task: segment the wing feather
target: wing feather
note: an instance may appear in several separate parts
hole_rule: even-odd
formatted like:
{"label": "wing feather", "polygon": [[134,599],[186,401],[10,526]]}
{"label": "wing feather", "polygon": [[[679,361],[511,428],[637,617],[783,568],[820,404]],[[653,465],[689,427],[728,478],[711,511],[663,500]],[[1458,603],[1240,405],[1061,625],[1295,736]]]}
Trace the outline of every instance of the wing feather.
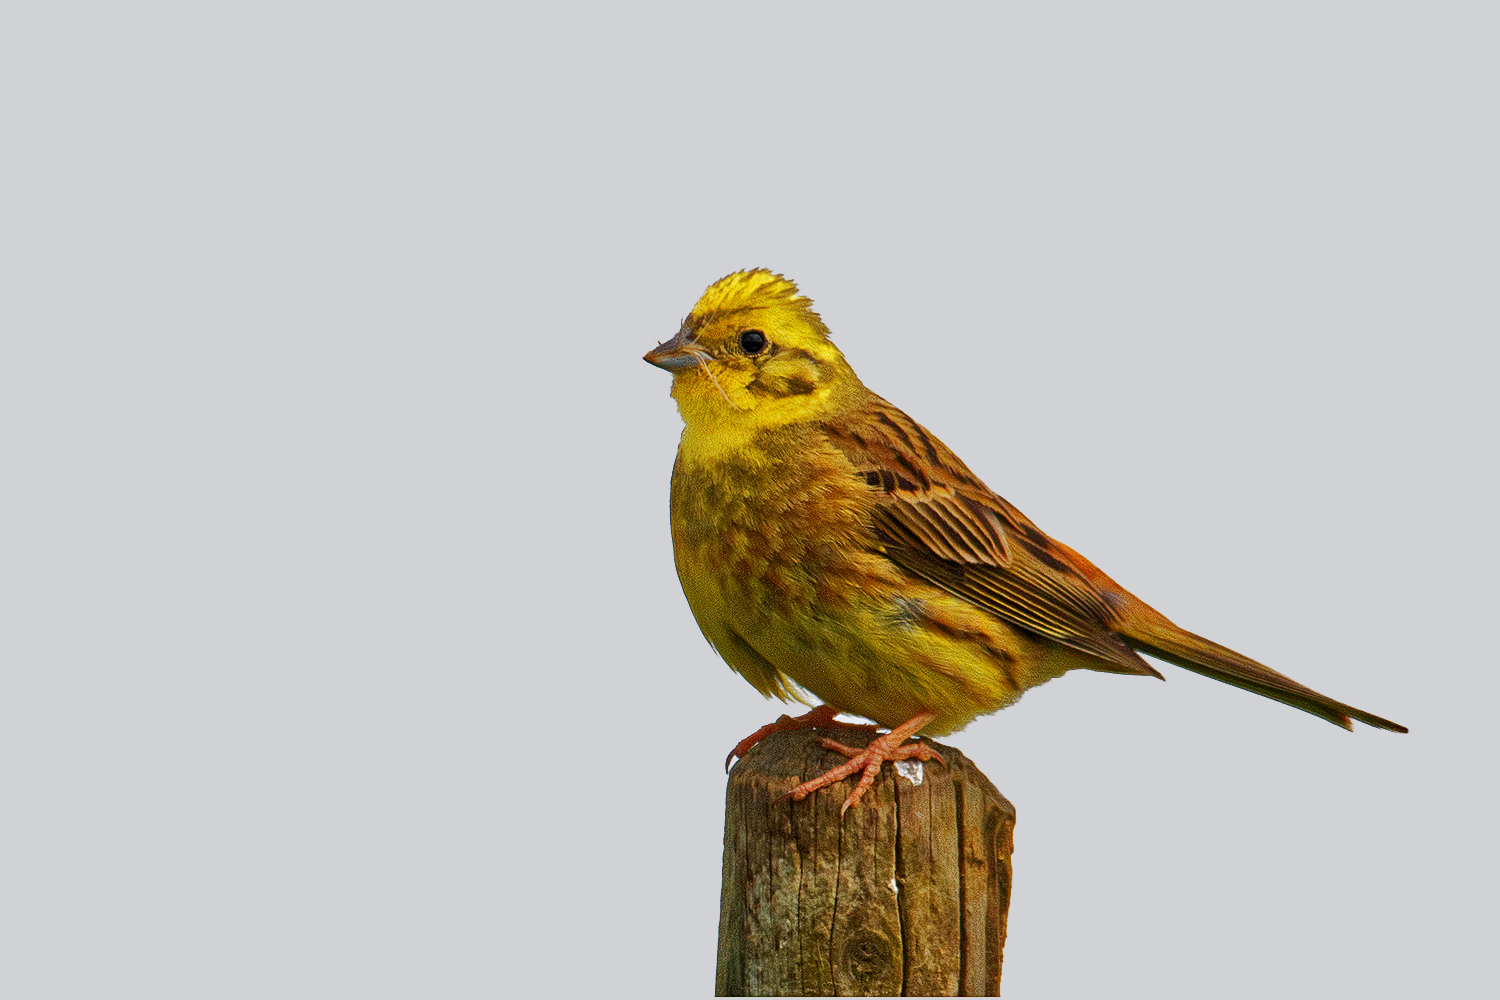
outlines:
{"label": "wing feather", "polygon": [[859,475],[882,493],[873,519],[886,556],[901,568],[1017,626],[1102,659],[1107,670],[1156,674],[1115,631],[1120,619],[1103,594],[1068,555],[1015,508],[986,487],[949,449],[891,404],[875,396],[870,404],[826,427],[830,439],[848,458]]}

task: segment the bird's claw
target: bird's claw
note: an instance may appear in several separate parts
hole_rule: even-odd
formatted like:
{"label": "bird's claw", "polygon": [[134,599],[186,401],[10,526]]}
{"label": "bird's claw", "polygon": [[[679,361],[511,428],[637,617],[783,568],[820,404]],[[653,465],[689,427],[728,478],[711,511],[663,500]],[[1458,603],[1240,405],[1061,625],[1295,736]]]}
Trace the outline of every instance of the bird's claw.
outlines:
{"label": "bird's claw", "polygon": [[758,743],[774,732],[812,728],[816,729],[834,726],[848,729],[875,732],[879,727],[872,725],[834,722],[839,710],[831,705],[822,705],[800,716],[794,717],[784,714],[774,722],[763,726],[737,744],[726,757],[725,770],[729,770],[735,758],[742,758]]}
{"label": "bird's claw", "polygon": [[844,754],[849,760],[818,777],[802,783],[777,797],[773,802],[778,802],[789,798],[794,801],[800,801],[813,792],[844,779],[858,771],[862,772],[860,779],[841,807],[840,816],[859,802],[866,790],[873,784],[884,761],[898,761],[916,758],[924,762],[935,760],[945,763],[941,755],[926,742],[904,743],[905,733],[893,740],[894,732],[877,736],[865,749],[850,747],[827,738],[820,738],[819,743],[826,748]]}

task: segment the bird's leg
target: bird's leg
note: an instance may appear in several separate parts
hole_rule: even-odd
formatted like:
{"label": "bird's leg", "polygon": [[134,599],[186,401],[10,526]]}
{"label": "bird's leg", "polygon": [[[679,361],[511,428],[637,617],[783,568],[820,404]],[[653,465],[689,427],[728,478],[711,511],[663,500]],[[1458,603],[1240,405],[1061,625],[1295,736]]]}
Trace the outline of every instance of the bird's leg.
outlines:
{"label": "bird's leg", "polygon": [[935,718],[935,712],[923,712],[887,733],[878,736],[864,749],[849,747],[826,738],[819,741],[824,747],[845,754],[850,760],[818,777],[801,784],[779,797],[799,801],[818,789],[828,786],[858,771],[863,772],[859,781],[842,806],[841,815],[857,803],[876,778],[883,762],[904,760],[915,757],[923,761],[944,759],[926,743],[901,744]]}
{"label": "bird's leg", "polygon": [[844,723],[833,721],[839,710],[833,706],[824,704],[801,716],[793,717],[783,714],[778,720],[762,727],[738,743],[726,759],[726,772],[736,757],[743,758],[747,752],[762,740],[774,732],[811,728],[815,729],[833,726],[850,729],[874,732],[878,730],[878,726],[862,724]]}

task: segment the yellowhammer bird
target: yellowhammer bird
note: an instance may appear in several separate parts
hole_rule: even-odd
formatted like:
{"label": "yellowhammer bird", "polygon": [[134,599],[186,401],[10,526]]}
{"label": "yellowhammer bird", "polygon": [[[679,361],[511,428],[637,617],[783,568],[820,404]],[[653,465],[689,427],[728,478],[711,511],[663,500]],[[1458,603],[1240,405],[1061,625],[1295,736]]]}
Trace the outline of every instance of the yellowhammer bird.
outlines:
{"label": "yellowhammer bird", "polygon": [[938,737],[1014,702],[1024,691],[1076,668],[1162,677],[1138,655],[1142,652],[1351,728],[1351,719],[1402,733],[1405,727],[1328,698],[1247,657],[1179,628],[1065,545],[1052,539],[982,482],[931,433],[862,384],[795,283],[764,269],[734,273],[711,285],[671,340],[646,353],[645,360],[673,373],[672,391],[685,425],[671,481],[671,528],[679,577],[694,617],[716,651],[762,694],[788,700],[809,692],[825,704],[798,719],[783,718],[741,742],[731,759],[775,728],[827,725],[839,711],[865,717],[890,730],[861,751],[824,740],[851,760],[790,792],[797,799],[860,770],[864,773],[843,808],[856,804],[885,760],[937,756],[928,746],[904,742],[919,731]]}

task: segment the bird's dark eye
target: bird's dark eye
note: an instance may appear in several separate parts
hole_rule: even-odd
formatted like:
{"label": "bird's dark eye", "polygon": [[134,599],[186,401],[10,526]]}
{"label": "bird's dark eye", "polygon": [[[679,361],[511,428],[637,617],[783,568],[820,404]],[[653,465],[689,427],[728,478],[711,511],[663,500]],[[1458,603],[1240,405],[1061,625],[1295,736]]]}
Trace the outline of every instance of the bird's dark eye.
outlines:
{"label": "bird's dark eye", "polygon": [[739,342],[742,349],[748,355],[758,354],[764,349],[768,340],[762,331],[752,329],[744,331],[740,334]]}

